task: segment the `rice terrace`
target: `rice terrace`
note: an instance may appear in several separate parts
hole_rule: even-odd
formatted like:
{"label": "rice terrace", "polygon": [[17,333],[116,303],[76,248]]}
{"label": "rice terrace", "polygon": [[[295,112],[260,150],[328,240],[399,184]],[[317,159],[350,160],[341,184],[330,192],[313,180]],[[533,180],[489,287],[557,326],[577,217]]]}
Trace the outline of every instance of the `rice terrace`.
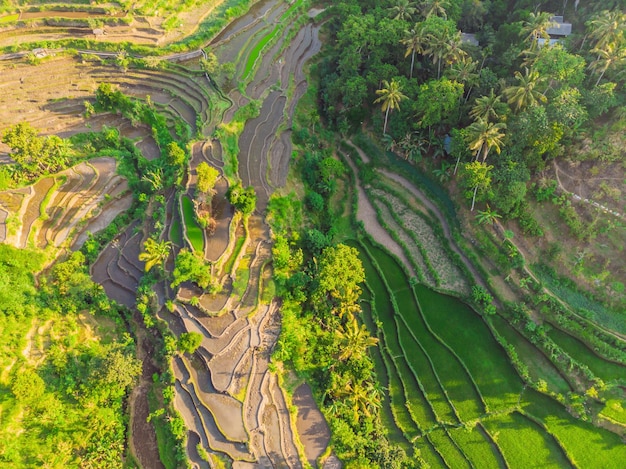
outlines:
{"label": "rice terrace", "polygon": [[3,0],[0,11],[0,468],[327,468],[603,468],[626,468],[626,139],[626,4],[621,0],[585,3],[551,0],[220,0],[107,2]]}

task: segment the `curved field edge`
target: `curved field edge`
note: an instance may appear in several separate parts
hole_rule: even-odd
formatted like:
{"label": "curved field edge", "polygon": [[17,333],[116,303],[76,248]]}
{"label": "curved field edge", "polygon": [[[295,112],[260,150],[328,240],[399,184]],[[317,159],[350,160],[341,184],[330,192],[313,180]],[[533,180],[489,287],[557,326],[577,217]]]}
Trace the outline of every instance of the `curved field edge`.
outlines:
{"label": "curved field edge", "polygon": [[[537,419],[536,423],[527,423],[531,425],[537,425],[536,431],[543,435],[544,441],[554,449],[549,450],[552,456],[546,456],[551,463],[556,467],[562,467],[563,463],[575,465],[579,462],[580,455],[577,455],[583,448],[577,447],[574,451],[570,446],[575,441],[576,429],[566,433],[564,430],[567,426],[553,424],[552,427],[548,422],[541,419]],[[562,418],[567,416],[567,420],[572,424],[577,421],[567,413],[563,407],[551,398],[538,394],[535,390],[528,390],[518,393],[514,397],[518,404],[508,408],[510,412],[517,412],[518,405],[526,409],[534,404],[527,401],[526,397],[531,392],[532,401],[535,401],[539,398],[535,396],[542,396],[541,399],[547,400],[552,403],[548,406],[554,409],[560,409],[557,414]],[[593,426],[587,423],[579,422],[585,427],[584,431],[597,433],[603,441],[614,441],[611,445],[612,451],[624,452],[623,445],[617,444],[619,437],[605,430]],[[509,460],[513,467],[525,464],[523,459],[519,460],[515,457],[515,452],[520,450],[518,447],[515,451],[507,450],[503,456],[504,460]],[[486,337],[491,335],[486,325],[481,324],[483,330]],[[485,416],[478,420],[488,422],[494,417]],[[524,413],[528,412],[528,419],[537,418],[525,409]],[[458,336],[458,330],[450,332],[449,336]],[[514,369],[510,364],[506,364],[511,373],[515,373]],[[605,467],[600,463],[590,465],[589,467]],[[388,381],[390,378],[385,378],[391,389],[392,383]],[[446,321],[446,327],[450,330],[450,323]],[[531,460],[536,461],[527,453],[524,457],[531,457]],[[464,342],[463,346],[467,350],[468,344]],[[504,351],[500,351],[500,356],[505,356]],[[585,458],[585,464],[590,464],[589,460]],[[476,318],[480,324],[480,318],[476,314]],[[445,317],[441,314],[437,314],[436,317]],[[471,329],[470,337],[475,330]],[[492,336],[491,340],[495,345],[495,341]],[[381,351],[382,355],[389,352]],[[477,350],[474,345],[471,350]],[[550,418],[544,414],[544,415],[550,422]],[[564,443],[564,436],[568,443]],[[558,435],[562,432],[567,435]],[[394,414],[392,404],[392,417]],[[461,321],[455,321],[457,325]],[[532,419],[526,422],[534,422]],[[462,448],[463,442],[459,442]],[[403,378],[399,378],[401,383]],[[504,415],[509,415],[506,411]],[[454,302],[459,300],[452,299]],[[380,347],[386,347],[385,344]],[[477,380],[480,384],[480,379]],[[521,387],[519,390],[522,391]]]}

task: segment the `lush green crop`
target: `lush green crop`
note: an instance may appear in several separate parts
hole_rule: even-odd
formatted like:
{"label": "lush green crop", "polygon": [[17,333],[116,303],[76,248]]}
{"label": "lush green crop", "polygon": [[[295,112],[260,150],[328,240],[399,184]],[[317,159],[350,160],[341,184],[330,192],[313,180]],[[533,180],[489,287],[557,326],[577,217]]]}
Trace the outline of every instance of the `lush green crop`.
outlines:
{"label": "lush green crop", "polygon": [[202,230],[195,219],[193,204],[190,198],[183,195],[182,200],[183,218],[187,236],[192,245],[192,248],[197,252],[204,252],[204,239]]}

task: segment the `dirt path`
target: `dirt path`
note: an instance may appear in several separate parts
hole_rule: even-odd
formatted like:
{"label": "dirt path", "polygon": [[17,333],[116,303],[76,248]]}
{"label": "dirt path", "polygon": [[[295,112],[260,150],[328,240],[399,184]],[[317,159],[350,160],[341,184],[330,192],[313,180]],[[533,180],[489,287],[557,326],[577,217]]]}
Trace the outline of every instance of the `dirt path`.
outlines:
{"label": "dirt path", "polygon": [[366,194],[359,179],[357,167],[347,154],[345,156],[349,166],[355,177],[358,201],[357,220],[363,223],[365,229],[376,242],[386,248],[400,260],[410,272],[412,276],[416,275],[412,265],[406,257],[403,250],[391,236],[382,226],[378,220],[376,211]]}

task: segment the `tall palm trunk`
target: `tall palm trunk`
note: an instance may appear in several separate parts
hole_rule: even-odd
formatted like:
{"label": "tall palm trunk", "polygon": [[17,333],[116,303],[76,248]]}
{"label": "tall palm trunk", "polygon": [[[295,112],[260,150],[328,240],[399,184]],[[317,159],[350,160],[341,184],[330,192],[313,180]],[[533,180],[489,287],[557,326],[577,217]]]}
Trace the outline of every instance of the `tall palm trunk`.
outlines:
{"label": "tall palm trunk", "polygon": [[471,207],[471,211],[475,210],[474,209],[476,196],[477,195],[478,185],[476,185],[473,194],[472,203]]}
{"label": "tall palm trunk", "polygon": [[415,53],[415,49],[413,49],[411,62],[410,77],[411,79],[413,75],[414,63]]}
{"label": "tall palm trunk", "polygon": [[390,108],[389,106],[388,106],[385,113],[385,117],[383,133],[385,136],[386,132],[386,128],[388,120],[388,116]]}
{"label": "tall palm trunk", "polygon": [[608,68],[608,64],[602,71],[602,72],[599,77],[597,81],[595,86],[597,87],[599,84],[605,73]]}

